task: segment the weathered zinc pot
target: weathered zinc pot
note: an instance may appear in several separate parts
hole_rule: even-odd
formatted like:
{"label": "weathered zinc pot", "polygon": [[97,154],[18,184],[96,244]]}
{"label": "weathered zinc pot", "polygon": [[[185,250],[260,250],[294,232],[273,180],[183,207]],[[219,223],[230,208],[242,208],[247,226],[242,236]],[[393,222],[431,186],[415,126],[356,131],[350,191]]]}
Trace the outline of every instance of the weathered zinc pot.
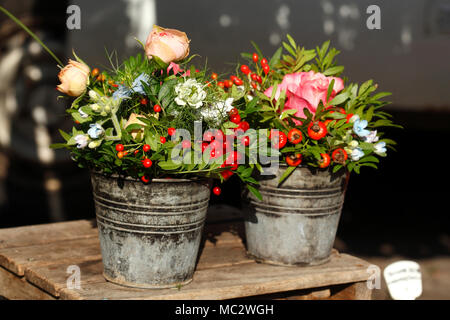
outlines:
{"label": "weathered zinc pot", "polygon": [[210,195],[210,187],[208,181],[184,179],[153,179],[151,183],[145,185],[139,181],[129,178],[108,177],[99,173],[91,172],[91,176],[102,256],[104,268],[104,277],[109,281],[126,286],[144,288],[164,288],[177,287],[191,282],[195,267]]}
{"label": "weathered zinc pot", "polygon": [[280,166],[277,170],[275,175],[259,177],[260,186],[259,190],[263,198],[262,202],[251,194],[248,195],[250,207],[245,221],[247,246],[248,254],[258,261],[272,264],[305,266],[322,264],[329,260],[335,238],[343,203],[349,175],[343,170],[334,174],[329,170],[317,170],[304,167],[299,167],[278,187],[278,181],[288,166]]}

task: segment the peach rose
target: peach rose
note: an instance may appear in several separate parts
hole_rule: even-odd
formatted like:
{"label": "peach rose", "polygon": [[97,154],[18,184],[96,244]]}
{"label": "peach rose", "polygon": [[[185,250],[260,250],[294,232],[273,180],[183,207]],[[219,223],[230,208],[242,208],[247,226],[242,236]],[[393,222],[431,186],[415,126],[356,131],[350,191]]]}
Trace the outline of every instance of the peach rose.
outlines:
{"label": "peach rose", "polygon": [[80,62],[71,60],[69,58],[69,63],[62,69],[58,75],[59,80],[61,84],[57,86],[57,90],[70,96],[76,97],[81,95],[85,91],[89,81],[89,75],[90,71],[89,67],[85,64]]}
{"label": "peach rose", "polygon": [[154,56],[156,56],[166,63],[179,61],[185,58],[189,55],[189,40],[187,37],[186,33],[173,29],[166,29],[155,25],[152,30],[147,39],[145,48],[146,56],[150,59]]}
{"label": "peach rose", "polygon": [[[342,79],[337,77],[327,77],[320,73],[315,73],[313,70],[308,72],[304,72],[289,74],[285,75],[281,84],[277,87],[277,91],[275,95],[275,99],[278,99],[282,91],[286,91],[286,98],[285,109],[296,109],[295,117],[305,118],[303,109],[306,108],[314,115],[321,100],[324,105],[328,101],[326,101],[328,86],[334,78],[334,85],[329,100],[333,99],[344,87],[344,83]],[[271,96],[273,88],[272,86],[265,91],[266,96]],[[301,121],[294,120],[298,125]]]}

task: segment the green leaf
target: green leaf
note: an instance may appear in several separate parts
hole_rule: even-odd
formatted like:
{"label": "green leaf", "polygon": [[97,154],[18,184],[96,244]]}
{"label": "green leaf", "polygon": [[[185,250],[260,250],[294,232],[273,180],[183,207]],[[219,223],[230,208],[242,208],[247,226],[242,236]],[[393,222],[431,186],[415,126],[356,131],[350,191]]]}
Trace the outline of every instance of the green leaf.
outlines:
{"label": "green leaf", "polygon": [[344,71],[344,66],[337,66],[329,68],[322,73],[326,76],[330,76],[338,74]]}
{"label": "green leaf", "polygon": [[296,167],[290,166],[284,171],[284,172],[280,178],[278,182],[278,185],[280,185],[283,181],[289,177],[292,172],[296,169]]}
{"label": "green leaf", "polygon": [[276,64],[277,65],[280,61],[283,49],[281,47],[279,48],[278,48],[272,57],[269,62],[269,66],[272,70]]}
{"label": "green leaf", "polygon": [[159,166],[164,170],[174,170],[178,169],[181,165],[181,163],[178,163],[178,164],[171,161],[160,161],[159,163],[158,161],[158,166]]}
{"label": "green leaf", "polygon": [[327,94],[327,98],[326,100],[328,101],[330,97],[334,87],[335,80],[333,78],[328,87]]}
{"label": "green leaf", "polygon": [[257,198],[260,200],[262,200],[262,197],[259,191],[254,187],[249,184],[247,184],[247,187],[252,194]]}
{"label": "green leaf", "polygon": [[61,143],[54,143],[56,144],[51,144],[50,147],[52,149],[57,149],[66,148],[67,146],[67,144]]}
{"label": "green leaf", "polygon": [[297,45],[294,39],[288,34],[286,36],[289,42],[293,49],[294,47],[295,51],[297,49]]}
{"label": "green leaf", "polygon": [[62,137],[67,141],[69,141],[71,138],[71,136],[67,133],[60,129],[59,130],[59,131]]}
{"label": "green leaf", "polygon": [[340,104],[346,101],[349,97],[349,93],[347,92],[343,92],[339,94],[335,97],[335,98],[328,103],[328,105],[333,105],[335,106]]}

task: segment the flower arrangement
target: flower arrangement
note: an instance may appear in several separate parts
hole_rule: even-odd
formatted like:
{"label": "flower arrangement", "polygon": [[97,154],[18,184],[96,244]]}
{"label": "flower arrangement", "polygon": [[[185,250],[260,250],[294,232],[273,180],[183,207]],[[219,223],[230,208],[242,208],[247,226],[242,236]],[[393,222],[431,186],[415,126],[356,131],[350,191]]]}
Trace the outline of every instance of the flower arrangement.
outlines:
{"label": "flower arrangement", "polygon": [[287,35],[287,39],[268,61],[256,44],[252,42],[256,52],[252,54],[246,53],[241,54],[249,63],[238,64],[234,73],[240,76],[231,75],[230,80],[218,81],[217,86],[226,88],[235,85],[244,88],[245,94],[239,101],[235,101],[236,108],[230,116],[231,120],[239,126],[244,125],[256,129],[265,129],[271,141],[272,154],[278,154],[280,163],[285,163],[289,166],[278,183],[285,179],[299,166],[337,171],[344,168],[351,172],[359,173],[362,167],[376,167],[380,157],[386,157],[387,148],[394,149],[395,141],[384,137],[382,129],[389,126],[400,127],[392,122],[390,114],[381,109],[389,103],[381,100],[391,94],[387,92],[375,93],[378,86],[371,79],[361,84],[348,83],[347,79],[341,77],[345,67],[336,64],[336,57],[340,52],[334,48],[330,48],[330,41],[326,42],[319,48],[308,50],[298,45],[291,36]]}
{"label": "flower arrangement", "polygon": [[[66,142],[51,145],[55,148],[66,148],[70,150],[73,158],[81,167],[87,167],[104,173],[139,178],[147,184],[152,178],[170,176],[181,176],[190,174],[227,179],[232,173],[229,169],[237,170],[236,154],[224,155],[222,146],[217,143],[222,136],[222,130],[205,130],[223,127],[232,108],[232,102],[243,97],[244,92],[235,90],[226,92],[206,81],[206,70],[199,70],[189,63],[195,56],[189,56],[189,40],[184,32],[154,26],[143,48],[146,55],[139,54],[128,59],[119,65],[115,53],[107,54],[112,67],[108,70],[101,71],[97,68],[92,69],[74,54],[76,61],[71,60],[59,73],[60,84],[57,89],[68,96],[75,98],[67,112],[71,115],[76,124],[70,133],[60,132]],[[215,193],[221,192],[215,189]]]}

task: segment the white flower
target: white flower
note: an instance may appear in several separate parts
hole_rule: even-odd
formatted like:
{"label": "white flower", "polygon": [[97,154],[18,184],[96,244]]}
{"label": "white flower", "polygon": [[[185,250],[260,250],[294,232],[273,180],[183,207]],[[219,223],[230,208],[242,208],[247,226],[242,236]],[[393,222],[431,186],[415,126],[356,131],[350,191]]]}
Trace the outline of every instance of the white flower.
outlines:
{"label": "white flower", "polygon": [[344,149],[347,153],[348,154],[352,154],[353,150],[357,148],[359,146],[359,142],[355,140],[352,140],[352,141],[348,143],[347,147],[344,147]]}
{"label": "white flower", "polygon": [[89,139],[86,135],[80,135],[82,134],[75,136],[74,139],[75,140],[77,144],[77,148],[82,149],[86,147],[88,143]]}
{"label": "white flower", "polygon": [[91,104],[90,106],[93,111],[95,112],[99,112],[101,108],[100,107],[98,104]]}
{"label": "white flower", "polygon": [[188,105],[198,109],[202,106],[207,94],[203,89],[202,84],[193,79],[188,79],[188,80],[175,86],[175,92],[177,95],[175,101],[178,105],[183,106]]}
{"label": "white flower", "polygon": [[374,152],[377,154],[381,155],[385,154],[387,150],[386,149],[386,144],[383,140],[382,142],[380,142],[374,145],[374,150],[375,148]]}
{"label": "white flower", "polygon": [[95,102],[96,102],[100,99],[100,95],[96,92],[93,90],[89,90],[89,94],[88,92],[90,98]]}
{"label": "white flower", "polygon": [[357,161],[361,159],[364,155],[364,153],[361,148],[358,147],[354,149],[351,154],[351,158],[353,161]]}
{"label": "white flower", "polygon": [[90,124],[90,128],[87,133],[88,133],[89,137],[93,139],[97,139],[104,134],[104,130],[100,124],[94,123],[95,124]]}
{"label": "white flower", "polygon": [[79,111],[79,113],[82,118],[87,118],[88,116],[87,112],[86,114],[81,108],[77,110]]}
{"label": "white flower", "polygon": [[226,118],[227,115],[233,108],[232,104],[234,100],[233,98],[229,98],[224,101],[219,101],[214,103],[210,106],[207,108],[202,109],[200,113],[204,119],[211,121],[216,121],[216,123],[218,123],[223,119],[221,118]]}
{"label": "white flower", "polygon": [[365,142],[372,143],[377,142],[379,139],[379,137],[377,137],[377,130],[373,130],[375,131],[371,131],[364,139]]}
{"label": "white flower", "polygon": [[247,97],[248,101],[252,101],[254,97],[250,95],[247,95]]}

